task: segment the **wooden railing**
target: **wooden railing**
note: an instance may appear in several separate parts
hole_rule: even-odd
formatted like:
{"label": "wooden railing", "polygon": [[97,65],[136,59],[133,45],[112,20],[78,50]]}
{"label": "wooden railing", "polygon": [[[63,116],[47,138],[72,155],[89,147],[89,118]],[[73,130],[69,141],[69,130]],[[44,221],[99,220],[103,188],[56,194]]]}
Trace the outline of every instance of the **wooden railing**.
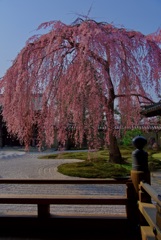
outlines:
{"label": "wooden railing", "polygon": [[[107,185],[107,194],[103,189],[104,195],[98,194],[93,195],[92,193],[89,195],[82,191],[80,195],[73,195],[70,191],[64,194],[60,189],[60,195],[55,194],[39,194],[35,193],[29,194],[20,194],[17,189],[14,194],[14,190],[10,192],[0,193],[0,224],[1,228],[0,235],[8,232],[12,233],[6,236],[15,236],[20,230],[23,237],[30,231],[37,231],[35,234],[42,232],[42,234],[52,232],[54,227],[54,238],[58,228],[65,229],[61,233],[66,232],[69,237],[74,228],[77,232],[82,233],[88,231],[87,238],[83,235],[82,239],[93,239],[88,237],[90,236],[96,237],[94,235],[100,233],[110,239],[128,239],[133,240],[134,238],[132,233],[134,224],[137,225],[135,215],[137,207],[134,195],[134,188],[131,179],[127,179],[90,179],[68,180],[35,179],[0,179],[0,186],[3,185],[3,188],[13,185],[15,190],[15,185],[19,186],[23,184],[32,192],[32,184],[34,190],[35,184],[39,187],[44,187],[41,185],[51,185],[52,188],[57,185],[62,185],[63,188],[68,185],[73,185],[95,185],[101,186],[102,185]],[[93,214],[87,212],[84,214],[63,213],[59,214],[54,212],[55,208],[49,209],[53,205],[60,206],[61,211],[61,205],[83,205],[88,206],[93,205],[102,205],[101,211]],[[1,210],[1,205],[5,203],[5,211],[10,204],[13,205],[17,204],[21,205],[21,210],[27,204],[37,205],[37,211],[36,215],[31,212],[26,214],[26,211],[20,210],[20,213],[15,211],[12,213],[10,212],[5,214]],[[125,190],[124,194],[115,195],[109,192],[108,185],[123,185]],[[106,205],[111,206],[116,205],[116,211],[111,215],[106,208]],[[117,206],[125,206],[125,214],[117,214]],[[68,239],[78,239],[72,237]],[[60,235],[60,231],[56,234]],[[104,205],[105,209],[102,211]],[[97,238],[100,239],[101,235]]]}
{"label": "wooden railing", "polygon": [[[31,190],[33,185],[50,185],[54,188],[54,185],[87,185],[85,184],[94,185],[99,185],[122,184],[126,186],[125,195],[112,195],[108,192],[107,194],[101,195],[95,195],[83,193],[80,195],[74,195],[69,192],[69,194],[64,194],[59,195],[55,194],[48,194],[48,195],[32,193],[33,194],[19,194],[7,192],[8,193],[0,193],[0,204],[6,204],[6,209],[8,204],[16,204],[23,205],[27,204],[37,205],[37,215],[38,219],[49,219],[57,216],[50,213],[50,205],[108,205],[125,206],[125,216],[128,222],[129,222],[129,226],[133,226],[133,229],[140,225],[140,231],[142,240],[153,239],[161,240],[161,199],[160,197],[151,186],[150,183],[146,183],[141,180],[145,179],[149,179],[148,174],[138,171],[131,171],[131,178],[127,179],[121,179],[117,180],[111,179],[91,179],[69,180],[62,180],[40,179],[0,179],[0,184],[7,185],[30,185]],[[93,217],[101,217],[102,213],[98,213]],[[8,215],[0,216],[0,220],[1,219],[8,217]],[[23,218],[23,209],[21,212]],[[106,213],[106,217],[108,217],[108,213]],[[138,189],[136,187],[138,182]],[[86,214],[87,219],[88,218],[88,214]],[[92,216],[89,214],[90,218]],[[105,217],[105,214],[102,216]],[[117,217],[117,214],[114,215]]]}
{"label": "wooden railing", "polygon": [[127,185],[125,194],[121,196],[107,194],[103,195],[94,195],[90,194],[90,195],[85,194],[77,195],[66,194],[64,196],[61,192],[61,195],[51,194],[46,195],[42,194],[35,194],[37,193],[27,194],[5,193],[0,193],[0,204],[37,204],[37,213],[38,217],[47,218],[51,216],[50,209],[50,205],[89,205],[124,205],[126,208],[127,218],[131,219],[130,212],[131,214],[131,209],[130,205],[132,201],[132,197],[130,194],[131,190],[130,189],[132,183],[129,178],[129,180],[122,179],[118,180],[107,180],[99,179],[93,180],[95,179],[83,180],[67,180],[35,179],[0,179],[0,184],[28,184],[36,184],[40,187],[40,184],[48,184],[52,185],[52,187],[56,184],[70,185],[76,184],[74,185],[91,184],[100,184],[98,185],[107,184],[123,184]]}
{"label": "wooden railing", "polygon": [[[15,194],[7,192],[8,193],[0,193],[0,205],[3,204],[33,204],[37,205],[37,214],[38,218],[48,219],[54,216],[50,212],[50,205],[116,205],[124,205],[126,210],[126,216],[128,221],[136,226],[139,224],[142,240],[154,239],[161,240],[161,197],[152,187],[149,183],[143,181],[143,179],[149,179],[146,174],[142,172],[132,171],[131,178],[127,179],[112,180],[104,179],[96,179],[64,180],[38,179],[0,179],[0,185],[2,184],[6,185],[10,184],[17,185],[22,184],[27,185],[25,184],[31,185],[31,189],[33,184],[37,184],[38,186],[46,184],[53,186],[58,184],[62,185],[84,185],[89,184],[93,185],[116,184],[122,184],[126,186],[126,191],[124,195],[111,195],[108,193],[104,195],[85,195],[87,194],[75,195],[67,194],[63,195],[49,194],[50,195],[38,194],[34,193],[29,195],[30,194]],[[135,188],[137,181],[138,183],[138,189]],[[99,217],[102,216],[100,212]],[[3,215],[2,218],[7,216]]]}
{"label": "wooden railing", "polygon": [[[135,233],[139,225],[139,230],[138,239],[142,238],[142,240],[150,240],[154,239],[161,240],[161,196],[157,194],[150,184],[151,184],[150,173],[148,169],[148,163],[147,154],[142,149],[146,142],[144,138],[139,137],[134,140],[137,149],[132,153],[133,161],[131,173],[131,177],[127,179],[90,179],[68,180],[35,179],[0,179],[0,183],[5,185],[10,184],[16,185],[24,184],[30,185],[35,184],[39,186],[42,184],[52,185],[52,189],[56,185],[88,185],[99,185],[122,184],[126,186],[126,190],[124,195],[111,195],[109,193],[103,195],[99,194],[89,194],[83,193],[80,195],[76,194],[74,195],[69,192],[64,194],[61,191],[61,195],[54,194],[52,193],[47,195],[34,193],[30,194],[8,193],[10,192],[0,193],[0,204],[21,204],[32,204],[37,205],[37,214],[36,218],[39,225],[38,229],[40,228],[40,224],[44,224],[48,225],[54,217],[54,225],[58,219],[55,213],[51,214],[50,207],[52,205],[112,205],[125,206],[126,222],[128,222],[131,229],[135,229]],[[104,218],[109,216],[108,211],[105,215],[100,212],[93,217],[100,219],[96,226],[101,225],[100,220],[102,216]],[[88,216],[91,220],[91,215],[85,214],[83,220],[87,226]],[[114,222],[113,229],[115,233],[118,231],[119,226]],[[4,218],[0,215],[0,225],[4,224]],[[104,226],[107,233],[107,223],[107,221]],[[127,226],[121,232],[128,231]],[[77,214],[76,218],[81,217]],[[6,226],[8,227],[8,222],[6,222]],[[115,218],[118,216],[115,213]],[[111,227],[110,222],[108,223]],[[63,225],[65,226],[67,222]],[[131,237],[127,239],[132,239]]]}
{"label": "wooden railing", "polygon": [[140,219],[140,223],[142,239],[144,240],[147,239],[154,239],[161,240],[161,196],[152,188],[150,184],[146,183],[145,183],[141,181],[139,185],[139,194],[138,207],[141,214]]}
{"label": "wooden railing", "polygon": [[161,240],[161,196],[153,189],[151,185],[150,172],[148,171],[145,172],[141,171],[136,171],[132,170],[131,173],[131,177],[135,191],[135,200],[137,204],[138,208],[137,210],[136,221],[140,227],[140,231],[141,239],[144,240],[152,240],[154,239]]}

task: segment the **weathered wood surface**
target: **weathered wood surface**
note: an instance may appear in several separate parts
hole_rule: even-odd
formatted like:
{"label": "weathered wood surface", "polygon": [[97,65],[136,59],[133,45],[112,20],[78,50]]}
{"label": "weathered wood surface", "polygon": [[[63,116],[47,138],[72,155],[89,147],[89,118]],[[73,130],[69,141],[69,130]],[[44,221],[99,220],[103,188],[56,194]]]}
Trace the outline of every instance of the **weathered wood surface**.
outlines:
{"label": "weathered wood surface", "polygon": [[141,226],[141,234],[142,240],[156,240],[156,239],[151,227],[149,226]]}
{"label": "weathered wood surface", "polygon": [[[161,231],[158,227],[156,221],[156,215],[157,213],[156,206],[153,204],[140,202],[139,200],[138,205],[139,209],[141,213],[142,213],[150,227],[151,227],[152,231],[154,231],[155,235],[154,236],[156,235],[157,238],[155,239],[161,240]],[[145,229],[144,230],[145,232]]]}
{"label": "weathered wood surface", "polygon": [[0,204],[92,204],[97,205],[99,204],[104,205],[108,204],[117,205],[125,205],[127,204],[127,200],[126,196],[120,196],[96,195],[27,195],[7,194],[0,194]]}
{"label": "weathered wood surface", "polygon": [[160,205],[161,205],[161,200],[159,196],[161,196],[151,187],[152,186],[147,183],[141,182],[140,183],[140,188],[142,188],[150,195],[152,199]]}
{"label": "weathered wood surface", "polygon": [[131,179],[127,177],[128,178],[124,178],[108,179],[73,179],[31,179],[33,178],[27,179],[17,179],[11,178],[13,179],[0,178],[0,184],[126,184],[127,181],[131,181]]}

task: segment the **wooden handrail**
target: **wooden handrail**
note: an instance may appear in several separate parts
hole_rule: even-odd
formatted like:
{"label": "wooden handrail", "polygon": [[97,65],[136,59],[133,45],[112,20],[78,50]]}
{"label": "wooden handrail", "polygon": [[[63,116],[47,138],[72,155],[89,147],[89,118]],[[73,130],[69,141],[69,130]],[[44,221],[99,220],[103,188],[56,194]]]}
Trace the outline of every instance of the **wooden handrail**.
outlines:
{"label": "wooden handrail", "polygon": [[[141,228],[142,239],[148,239],[149,236],[151,238],[149,239],[154,239],[161,240],[161,213],[160,215],[161,209],[161,199],[159,194],[153,189],[151,185],[142,181],[141,181],[139,185],[140,192],[139,195],[138,208],[141,214],[140,222]],[[145,226],[145,219],[149,226],[150,227]],[[156,203],[149,202],[149,199],[153,200]],[[141,217],[143,216],[144,218]]]}
{"label": "wooden handrail", "polygon": [[[104,195],[86,195],[88,194],[76,195],[66,194],[62,195],[52,194],[48,195],[40,194],[31,194],[29,195],[25,194],[21,195],[19,194],[5,193],[0,193],[0,204],[36,204],[38,207],[38,217],[50,217],[50,205],[60,204],[59,205],[65,204],[74,205],[81,205],[85,204],[90,205],[122,205],[126,206],[127,217],[130,218],[130,210],[131,204],[130,200],[131,198],[128,193],[130,191],[128,190],[126,194],[118,196],[108,195],[110,194]],[[132,183],[130,178],[122,178],[118,179],[66,179],[37,179],[0,179],[0,184],[38,184],[60,184],[64,185],[71,184],[75,185],[75,184],[79,185],[84,184],[96,184],[94,185],[101,184],[124,184],[128,187],[126,188],[129,189],[128,185]]]}
{"label": "wooden handrail", "polygon": [[127,181],[131,181],[131,179],[129,178],[104,179],[30,179],[14,179],[0,178],[0,184],[126,184]]}
{"label": "wooden handrail", "polygon": [[149,225],[149,227],[148,228],[145,224],[141,225],[142,239],[154,239],[161,240],[161,231],[157,224],[156,218],[157,212],[156,208],[154,204],[140,202],[139,200],[138,205],[139,209],[141,213],[144,217]]}
{"label": "wooden handrail", "polygon": [[63,205],[61,204],[70,205],[82,205],[86,204],[95,205],[125,205],[127,204],[127,200],[126,196],[118,196],[100,195],[102,196],[96,195],[50,195],[24,194],[20,195],[16,194],[0,194],[0,204],[46,204]]}
{"label": "wooden handrail", "polygon": [[141,181],[140,183],[140,187],[141,187],[150,195],[148,196],[152,196],[151,197],[154,201],[160,205],[161,205],[161,200],[159,196],[161,196],[151,187],[152,186],[148,184]]}

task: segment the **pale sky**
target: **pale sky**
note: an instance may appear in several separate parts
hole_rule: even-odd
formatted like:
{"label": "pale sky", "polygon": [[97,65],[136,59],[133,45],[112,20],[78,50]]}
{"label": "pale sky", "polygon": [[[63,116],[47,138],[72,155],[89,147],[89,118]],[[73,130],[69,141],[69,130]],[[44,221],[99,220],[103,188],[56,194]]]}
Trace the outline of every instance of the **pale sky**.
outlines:
{"label": "pale sky", "polygon": [[115,24],[118,27],[123,27],[137,31],[139,31],[146,35],[154,32],[161,28],[161,0],[0,0],[0,78],[4,75],[7,69],[11,66],[12,62],[23,47],[28,38],[37,33],[36,28],[43,22],[54,20],[59,20],[67,24],[72,23],[80,15],[89,15],[89,17],[99,22],[101,21]]}

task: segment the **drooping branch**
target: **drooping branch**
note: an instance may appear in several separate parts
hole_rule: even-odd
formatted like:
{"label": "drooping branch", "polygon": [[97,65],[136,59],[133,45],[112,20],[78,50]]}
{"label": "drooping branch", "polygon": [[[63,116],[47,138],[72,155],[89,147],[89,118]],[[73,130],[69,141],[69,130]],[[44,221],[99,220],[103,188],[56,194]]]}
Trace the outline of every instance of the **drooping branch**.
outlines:
{"label": "drooping branch", "polygon": [[[139,115],[141,100],[153,103],[151,89],[157,93],[161,91],[160,83],[161,69],[161,51],[156,42],[151,38],[149,38],[138,32],[117,28],[111,24],[105,23],[98,23],[88,18],[84,19],[79,19],[69,26],[58,21],[41,24],[41,28],[49,26],[52,29],[46,34],[30,40],[19,54],[13,64],[4,77],[1,85],[4,90],[3,99],[3,114],[10,132],[17,134],[18,137],[27,141],[31,140],[31,129],[33,124],[37,124],[38,134],[38,140],[40,144],[44,141],[48,145],[53,144],[54,136],[54,130],[57,129],[57,134],[58,140],[65,142],[67,138],[67,130],[70,121],[76,126],[73,136],[75,143],[81,144],[84,135],[86,135],[90,144],[99,142],[98,133],[98,127],[103,118],[105,112],[108,128],[104,133],[104,138],[107,144],[107,137],[109,133],[114,136],[116,132],[113,129],[116,120],[114,117],[114,101],[120,97],[119,110],[124,118],[124,123],[129,125],[134,120],[139,122],[139,116],[136,120],[135,115]],[[39,107],[39,117],[35,116],[34,108],[37,102],[40,102]],[[116,143],[116,139],[110,142]]]}
{"label": "drooping branch", "polygon": [[144,98],[146,100],[151,103],[156,103],[154,101],[146,96],[144,96],[140,94],[134,93],[130,93],[132,94],[128,94],[124,95],[126,94],[121,94],[115,95],[115,98],[121,98],[119,97],[123,98],[130,97],[134,96],[137,97],[137,98],[139,102],[140,103],[144,103],[140,101],[139,98],[140,96],[140,98]]}

